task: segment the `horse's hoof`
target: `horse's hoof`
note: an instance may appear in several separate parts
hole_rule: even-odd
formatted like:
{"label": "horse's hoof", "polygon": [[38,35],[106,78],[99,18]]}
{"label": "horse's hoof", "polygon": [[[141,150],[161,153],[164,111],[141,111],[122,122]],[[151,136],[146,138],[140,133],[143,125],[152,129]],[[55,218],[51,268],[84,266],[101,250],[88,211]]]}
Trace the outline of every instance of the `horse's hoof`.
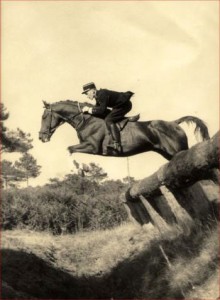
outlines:
{"label": "horse's hoof", "polygon": [[70,145],[67,149],[71,155],[73,152],[73,150],[71,146]]}
{"label": "horse's hoof", "polygon": [[107,150],[103,150],[102,154],[103,156],[107,156],[108,155],[108,151]]}

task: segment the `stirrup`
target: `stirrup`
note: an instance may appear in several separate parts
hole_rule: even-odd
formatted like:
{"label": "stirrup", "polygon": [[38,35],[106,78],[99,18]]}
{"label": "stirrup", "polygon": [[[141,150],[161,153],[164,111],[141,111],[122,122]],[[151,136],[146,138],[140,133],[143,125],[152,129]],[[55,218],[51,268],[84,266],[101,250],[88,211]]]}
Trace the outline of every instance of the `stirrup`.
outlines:
{"label": "stirrup", "polygon": [[112,144],[106,147],[112,149],[115,151],[119,154],[123,153],[122,152],[122,148],[121,144],[117,142],[113,142],[113,146]]}

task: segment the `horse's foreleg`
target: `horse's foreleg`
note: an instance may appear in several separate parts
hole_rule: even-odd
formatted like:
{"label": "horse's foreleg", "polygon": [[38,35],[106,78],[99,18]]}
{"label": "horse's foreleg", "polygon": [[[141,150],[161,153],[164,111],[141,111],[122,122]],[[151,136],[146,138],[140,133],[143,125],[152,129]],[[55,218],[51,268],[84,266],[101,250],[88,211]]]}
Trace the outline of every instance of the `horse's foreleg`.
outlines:
{"label": "horse's foreleg", "polygon": [[99,153],[99,149],[98,146],[91,144],[93,143],[86,142],[85,142],[72,146],[70,146],[67,148],[70,153],[71,154],[76,152],[81,153],[97,154]]}
{"label": "horse's foreleg", "polygon": [[95,154],[94,151],[94,150],[91,144],[85,142],[83,143],[72,146],[70,146],[67,148],[70,153],[70,154],[78,152],[79,153],[90,153]]}

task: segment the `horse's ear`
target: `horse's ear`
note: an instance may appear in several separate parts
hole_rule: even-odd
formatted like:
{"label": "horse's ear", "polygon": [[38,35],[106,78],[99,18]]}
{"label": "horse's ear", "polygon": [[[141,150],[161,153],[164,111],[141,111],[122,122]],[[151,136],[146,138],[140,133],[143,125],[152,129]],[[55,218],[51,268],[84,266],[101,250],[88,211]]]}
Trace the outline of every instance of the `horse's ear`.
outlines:
{"label": "horse's ear", "polygon": [[44,108],[50,108],[50,104],[43,100],[42,99],[44,106]]}

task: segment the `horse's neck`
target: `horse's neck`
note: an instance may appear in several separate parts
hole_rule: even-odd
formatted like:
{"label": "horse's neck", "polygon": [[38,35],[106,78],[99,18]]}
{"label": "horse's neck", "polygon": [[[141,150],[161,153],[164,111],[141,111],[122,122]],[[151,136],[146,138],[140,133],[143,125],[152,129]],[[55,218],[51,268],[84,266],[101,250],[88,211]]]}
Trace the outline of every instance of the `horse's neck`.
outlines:
{"label": "horse's neck", "polygon": [[84,114],[82,113],[78,115],[74,118],[73,118],[69,124],[73,127],[74,127],[76,131],[79,131],[83,129],[86,124],[88,124],[88,123],[92,116],[88,114]]}
{"label": "horse's neck", "polygon": [[[80,131],[84,126],[84,125],[88,123],[88,121],[93,117],[89,114],[85,114],[82,112],[82,108],[78,105],[80,104],[73,104],[75,105],[74,110],[71,110],[71,105],[66,112],[67,116],[69,114],[68,120],[69,119],[68,123],[78,131]],[[76,108],[77,106],[77,109]],[[77,114],[76,112],[77,111]]]}
{"label": "horse's neck", "polygon": [[82,111],[82,107],[85,106],[81,104],[83,103],[71,102],[73,103],[69,102],[63,103],[65,102],[61,102],[56,106],[58,107],[54,107],[56,112],[62,116],[63,116],[63,119],[78,131],[79,130],[83,127],[83,125],[88,123],[88,121],[93,117],[89,114],[83,114]]}

